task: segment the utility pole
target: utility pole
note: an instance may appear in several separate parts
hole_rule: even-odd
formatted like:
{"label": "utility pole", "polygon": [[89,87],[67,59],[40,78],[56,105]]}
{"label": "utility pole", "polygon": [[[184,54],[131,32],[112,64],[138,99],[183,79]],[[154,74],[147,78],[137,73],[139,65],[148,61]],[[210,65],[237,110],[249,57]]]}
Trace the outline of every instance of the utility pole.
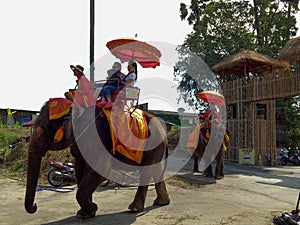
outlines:
{"label": "utility pole", "polygon": [[95,72],[94,63],[94,40],[95,18],[95,0],[90,0],[90,82],[93,83],[94,83],[94,70]]}

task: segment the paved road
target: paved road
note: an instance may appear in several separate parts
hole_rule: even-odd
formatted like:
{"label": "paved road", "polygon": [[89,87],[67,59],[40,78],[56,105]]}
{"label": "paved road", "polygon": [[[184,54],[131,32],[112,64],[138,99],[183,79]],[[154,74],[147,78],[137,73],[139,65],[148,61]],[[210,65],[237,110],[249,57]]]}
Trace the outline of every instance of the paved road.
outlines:
{"label": "paved road", "polygon": [[[36,214],[30,215],[25,212],[23,205],[25,188],[14,180],[6,180],[0,179],[0,225],[26,224],[69,225],[80,225],[84,224],[93,225],[97,224],[114,225],[151,225],[155,224],[164,225],[223,225],[227,224],[234,225],[271,225],[273,216],[280,215],[282,211],[289,211],[294,210],[300,187],[300,167],[267,167],[239,165],[235,163],[225,162],[225,178],[217,181],[206,178],[201,175],[196,176],[191,173],[193,164],[193,160],[188,160],[184,167],[179,171],[177,175],[167,180],[168,187],[171,199],[171,205],[163,207],[155,207],[151,206],[156,195],[154,187],[150,186],[147,197],[144,212],[136,214],[128,213],[127,207],[133,199],[136,189],[135,187],[117,189],[112,186],[101,188],[94,194],[94,201],[100,206],[95,218],[82,222],[77,220],[74,216],[78,208],[75,198],[76,192],[62,193],[46,190],[37,192],[36,197],[38,208]],[[181,163],[183,158],[177,156],[173,163]]]}
{"label": "paved road", "polygon": [[[232,175],[242,175],[250,177],[255,177],[258,179],[262,179],[277,180],[277,182],[274,182],[273,185],[289,188],[296,189],[300,189],[300,166],[280,166],[272,167],[264,166],[242,165],[234,162],[224,161],[224,168],[225,176]],[[189,160],[188,162],[180,172],[187,172],[192,171],[193,165],[193,160]]]}

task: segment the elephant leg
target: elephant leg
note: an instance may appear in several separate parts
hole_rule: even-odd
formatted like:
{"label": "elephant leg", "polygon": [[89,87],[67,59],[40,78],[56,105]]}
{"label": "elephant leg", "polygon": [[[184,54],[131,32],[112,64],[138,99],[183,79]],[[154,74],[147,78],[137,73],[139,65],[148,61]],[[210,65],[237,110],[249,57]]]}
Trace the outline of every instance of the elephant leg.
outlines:
{"label": "elephant leg", "polygon": [[197,157],[195,153],[193,154],[194,162],[194,167],[193,172],[195,173],[199,173],[199,160],[198,155]]}
{"label": "elephant leg", "polygon": [[101,182],[102,182],[107,178],[105,178],[101,176],[97,173],[93,171],[94,172],[89,172],[85,174],[80,183],[76,196],[77,201],[81,208],[77,213],[76,217],[82,220],[94,217],[98,208],[96,204],[92,202],[92,195],[93,193]]}
{"label": "elephant leg", "polygon": [[[86,166],[86,163],[82,160],[76,160],[75,163],[75,171],[76,179],[77,187],[79,188],[80,185],[82,181],[84,175],[84,171]],[[92,194],[90,197],[90,202],[92,202]]]}
{"label": "elephant leg", "polygon": [[80,184],[83,177],[83,174],[85,166],[85,162],[82,160],[75,159],[75,166],[74,164],[76,178],[77,186],[79,187]]}
{"label": "elephant leg", "polygon": [[224,178],[224,161],[222,157],[221,160],[220,171],[219,176],[222,178]]}
{"label": "elephant leg", "polygon": [[75,162],[74,166],[76,179],[77,186],[79,187],[80,184],[83,177],[84,172],[86,163],[81,155],[79,150],[76,144],[77,143],[72,143],[74,144],[70,145],[70,148],[72,156],[75,158]]}
{"label": "elephant leg", "polygon": [[148,189],[148,185],[146,186],[139,186],[137,191],[133,202],[129,205],[128,209],[132,210],[130,211],[133,212],[139,212],[143,211],[144,207],[144,205]]}
{"label": "elephant leg", "polygon": [[161,206],[168,205],[170,204],[170,200],[167,188],[166,187],[165,181],[160,181],[162,182],[155,183],[155,187],[157,195],[157,197],[154,202],[153,205]]}
{"label": "elephant leg", "polygon": [[168,192],[164,179],[164,173],[162,168],[161,165],[157,165],[157,172],[155,173],[153,179],[154,177],[155,186],[157,197],[154,202],[153,205],[160,206],[168,205],[170,204],[170,200]]}
{"label": "elephant leg", "polygon": [[222,150],[220,150],[216,157],[216,160],[217,164],[216,162],[215,175],[215,179],[220,179],[224,177],[224,164],[222,156]]}
{"label": "elephant leg", "polygon": [[214,177],[212,170],[212,164],[210,164],[204,171],[204,175],[207,177],[212,178]]}
{"label": "elephant leg", "polygon": [[135,195],[134,201],[129,205],[128,209],[129,209],[133,212],[139,212],[143,211],[144,207],[144,205],[148,189],[148,187],[150,180],[155,172],[155,169],[144,168],[140,168],[139,170],[140,176],[140,182],[139,186]]}

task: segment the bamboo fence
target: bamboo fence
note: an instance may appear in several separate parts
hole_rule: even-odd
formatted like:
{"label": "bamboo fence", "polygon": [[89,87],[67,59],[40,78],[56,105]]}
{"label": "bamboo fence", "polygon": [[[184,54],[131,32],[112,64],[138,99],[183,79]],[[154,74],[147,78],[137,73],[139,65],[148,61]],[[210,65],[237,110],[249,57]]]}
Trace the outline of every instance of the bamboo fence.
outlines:
{"label": "bamboo fence", "polygon": [[[255,164],[260,165],[267,165],[269,162],[266,156],[270,155],[272,159],[272,164],[276,165],[276,99],[283,98],[287,98],[300,95],[300,74],[298,70],[291,74],[288,70],[280,70],[263,75],[250,78],[247,80],[243,78],[222,83],[221,85],[222,91],[226,101],[226,106],[235,105],[236,114],[235,118],[228,118],[227,122],[229,130],[232,132],[228,150],[225,155],[225,158],[231,161],[238,161],[239,153],[239,149],[245,148],[254,149],[255,151]],[[264,106],[264,115],[258,115],[258,106]]]}

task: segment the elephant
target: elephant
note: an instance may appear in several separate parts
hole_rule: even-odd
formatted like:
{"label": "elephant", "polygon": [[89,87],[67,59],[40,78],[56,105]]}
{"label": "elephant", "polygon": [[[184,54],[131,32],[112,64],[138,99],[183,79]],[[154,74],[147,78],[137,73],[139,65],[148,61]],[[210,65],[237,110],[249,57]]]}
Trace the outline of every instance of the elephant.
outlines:
{"label": "elephant", "polygon": [[[200,129],[199,135],[199,139],[197,147],[193,153],[194,164],[193,171],[194,173],[199,172],[199,158],[203,158],[204,166],[204,175],[211,178],[220,179],[224,178],[224,163],[222,155],[227,148],[226,146],[229,140],[230,131],[226,129],[222,124],[214,124],[209,127],[205,126]],[[214,142],[220,144],[219,151],[215,154],[213,149],[212,150],[211,154],[207,154],[204,158],[204,154],[208,145],[208,141]],[[216,161],[215,174],[213,174],[212,165],[212,155]],[[214,135],[212,135],[211,130],[214,126]],[[214,148],[218,148],[213,145]],[[208,165],[205,163],[209,163]],[[224,131],[225,128],[225,133]]]}
{"label": "elephant", "polygon": [[[117,169],[117,163],[112,163],[113,161],[122,162],[134,167],[139,166],[140,179],[144,181],[143,185],[139,185],[133,201],[128,208],[133,212],[138,212],[143,211],[149,183],[144,184],[151,179],[154,180],[157,196],[152,205],[161,206],[168,205],[170,202],[169,194],[163,177],[164,171],[160,163],[163,160],[167,151],[168,143],[166,136],[165,130],[161,122],[150,113],[144,112],[145,117],[148,124],[148,131],[149,135],[145,145],[148,150],[144,151],[140,165],[118,153],[112,154],[111,151],[113,145],[108,121],[106,117],[99,115],[97,106],[86,108],[82,116],[75,119],[72,113],[54,120],[49,120],[49,101],[47,101],[41,109],[38,117],[35,122],[29,144],[28,156],[27,180],[24,206],[27,212],[33,215],[37,210],[37,206],[34,202],[35,196],[35,192],[38,180],[42,157],[45,155],[48,150],[62,150],[69,147],[72,155],[75,159],[75,168],[76,180],[78,188],[76,195],[76,199],[81,209],[77,212],[76,217],[81,220],[94,217],[98,208],[97,204],[92,201],[92,194],[101,183],[107,179],[96,170],[86,159],[82,152],[101,152],[93,157],[104,171],[105,170],[108,175],[113,169]],[[54,143],[53,138],[58,128],[64,124],[65,134],[61,141]],[[142,168],[152,165],[155,167],[151,171]],[[89,127],[91,123],[95,123],[96,131]],[[159,144],[154,144],[153,141],[161,140]],[[76,132],[81,134],[76,137]],[[112,158],[107,158],[108,154]]]}

